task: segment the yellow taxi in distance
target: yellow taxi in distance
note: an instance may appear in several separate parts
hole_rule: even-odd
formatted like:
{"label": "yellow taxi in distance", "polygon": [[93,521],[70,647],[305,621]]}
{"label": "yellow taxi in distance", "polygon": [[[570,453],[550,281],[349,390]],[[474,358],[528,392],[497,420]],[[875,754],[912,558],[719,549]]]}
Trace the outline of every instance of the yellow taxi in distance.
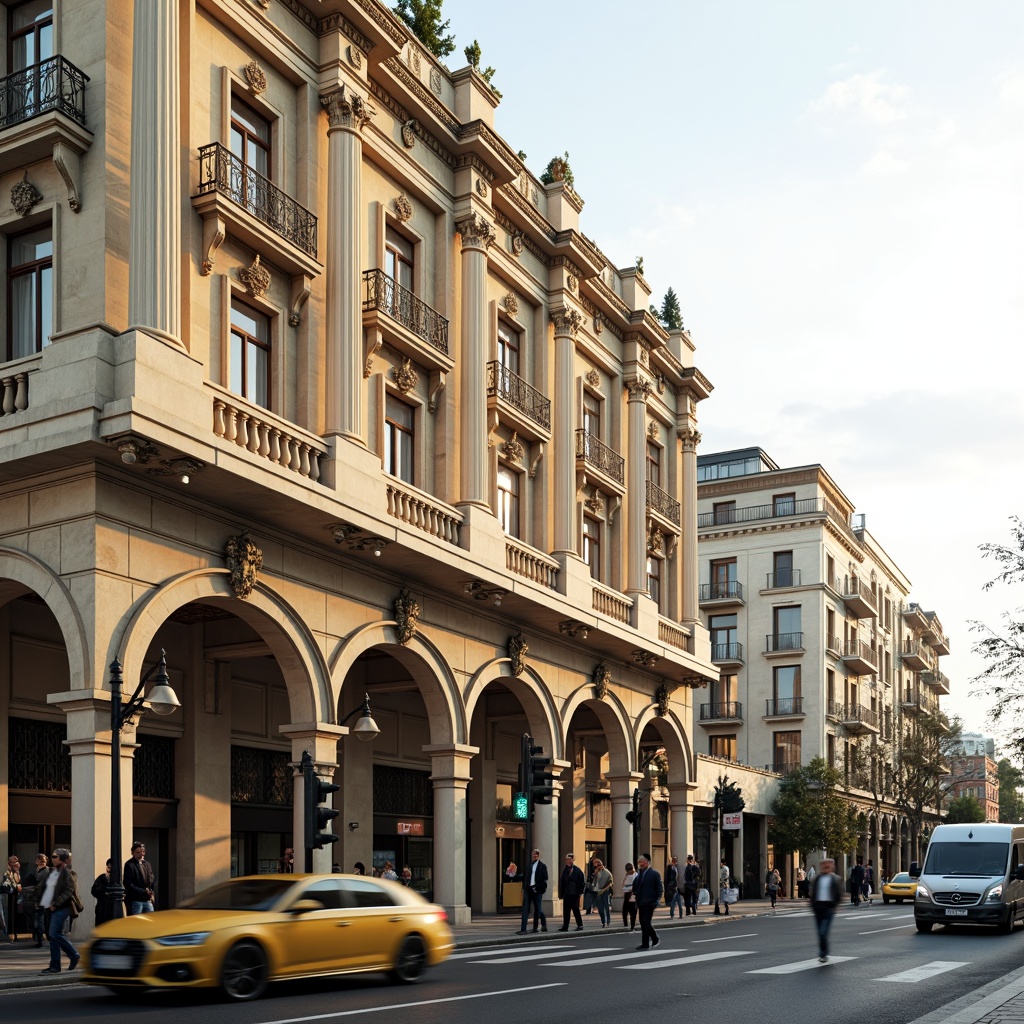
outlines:
{"label": "yellow taxi in distance", "polygon": [[177,988],[219,988],[228,998],[241,1001],[258,998],[273,981],[386,970],[395,981],[415,982],[426,968],[443,962],[454,946],[445,910],[398,883],[364,876],[283,874],[237,877],[199,893],[179,908],[115,919],[99,926],[83,955],[84,981],[120,993]]}
{"label": "yellow taxi in distance", "polygon": [[896,874],[888,881],[882,884],[882,893],[883,903],[887,904],[892,900],[901,904],[905,899],[913,902],[917,888],[917,881],[906,872],[901,872]]}

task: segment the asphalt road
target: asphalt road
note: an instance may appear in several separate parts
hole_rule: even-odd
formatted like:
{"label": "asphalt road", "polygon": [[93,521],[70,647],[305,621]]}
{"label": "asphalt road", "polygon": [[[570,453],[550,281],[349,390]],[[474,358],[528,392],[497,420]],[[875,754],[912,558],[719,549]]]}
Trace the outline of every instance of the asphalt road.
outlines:
{"label": "asphalt road", "polygon": [[639,933],[552,933],[546,942],[527,941],[460,950],[414,986],[393,986],[381,977],[371,976],[273,987],[265,998],[253,1004],[226,1004],[211,997],[165,995],[128,1001],[82,985],[0,994],[0,1021],[129,1021],[133,1023],[305,1024],[317,1021],[401,1019],[404,1024],[521,1024],[525,1020],[619,1024],[633,1020],[674,1022],[683,1014],[699,1016],[701,1024],[775,1024],[907,1024],[1018,969],[1024,958],[1024,929],[1007,938],[987,931],[936,929],[927,936],[915,932],[910,906],[876,905],[858,910],[842,908],[832,927],[830,963],[819,964],[812,916],[803,907],[767,916],[664,931],[658,948],[638,953]]}

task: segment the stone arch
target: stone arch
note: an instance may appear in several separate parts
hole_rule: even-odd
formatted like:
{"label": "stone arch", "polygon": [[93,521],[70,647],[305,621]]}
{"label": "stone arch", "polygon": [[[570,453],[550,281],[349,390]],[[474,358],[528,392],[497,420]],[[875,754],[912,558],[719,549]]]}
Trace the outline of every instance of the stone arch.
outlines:
{"label": "stone arch", "polygon": [[398,643],[395,622],[387,620],[359,627],[341,640],[329,658],[332,700],[334,708],[340,707],[344,681],[358,658],[373,648],[386,647],[388,653],[407,670],[420,691],[428,716],[432,744],[468,743],[468,718],[466,708],[453,672],[442,654],[433,642],[418,631],[405,645]]}
{"label": "stone arch", "polygon": [[288,691],[292,722],[336,722],[335,704],[331,699],[330,672],[315,639],[294,609],[264,582],[258,582],[247,599],[237,599],[230,587],[230,574],[227,569],[208,568],[187,572],[172,578],[145,596],[137,605],[118,636],[111,638],[110,661],[121,652],[125,680],[138,679],[143,669],[143,661],[159,628],[179,608],[193,602],[205,603],[228,610],[256,631],[267,644],[278,663]]}
{"label": "stone arch", "polygon": [[511,661],[507,658],[498,658],[487,662],[478,669],[471,679],[466,691],[466,721],[471,722],[474,711],[485,689],[491,682],[502,681],[519,699],[524,709],[534,739],[547,750],[551,750],[554,759],[565,759],[565,751],[562,730],[555,699],[539,674],[529,666],[524,667],[521,677],[514,676],[511,671]]}
{"label": "stone arch", "polygon": [[56,620],[63,636],[69,664],[69,677],[72,688],[93,689],[96,685],[93,676],[89,642],[84,623],[72,595],[60,577],[38,558],[13,548],[0,547],[0,606],[31,591],[44,601]]}
{"label": "stone arch", "polygon": [[609,691],[603,700],[594,696],[593,685],[589,682],[580,686],[569,695],[562,708],[560,742],[563,750],[568,751],[568,733],[573,716],[580,707],[587,706],[595,714],[605,733],[608,744],[609,760],[613,771],[624,771],[633,770],[635,763],[636,738],[633,734],[633,724],[622,702],[616,694]]}
{"label": "stone arch", "polygon": [[640,736],[648,725],[654,724],[666,750],[669,767],[668,789],[684,788],[688,783],[696,783],[696,762],[684,728],[675,712],[670,709],[666,715],[658,715],[656,706],[652,705],[643,710],[637,719],[634,728],[638,749]]}

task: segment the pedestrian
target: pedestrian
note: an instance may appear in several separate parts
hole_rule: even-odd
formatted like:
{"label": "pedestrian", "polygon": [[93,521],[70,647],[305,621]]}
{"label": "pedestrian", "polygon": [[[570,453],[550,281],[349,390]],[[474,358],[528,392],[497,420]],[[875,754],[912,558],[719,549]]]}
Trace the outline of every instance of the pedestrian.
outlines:
{"label": "pedestrian", "polygon": [[576,931],[583,930],[583,924],[580,909],[580,899],[584,891],[586,881],[582,871],[574,863],[574,856],[571,852],[565,856],[565,865],[559,877],[558,890],[558,897],[562,901],[563,913],[563,925],[559,930],[565,932],[569,930],[570,915],[574,916],[576,923]]}
{"label": "pedestrian", "polygon": [[583,902],[583,910],[586,915],[592,915],[596,903],[596,890],[594,887],[594,882],[597,871],[597,855],[594,854],[588,864]]}
{"label": "pedestrian", "polygon": [[808,898],[813,894],[813,885],[816,875],[816,871],[813,863],[808,866],[807,873],[807,886]]}
{"label": "pedestrian", "polygon": [[623,925],[629,927],[631,932],[636,930],[637,906],[633,887],[636,876],[635,868],[631,862],[626,862],[622,886],[623,901],[622,906],[622,915]]}
{"label": "pedestrian", "polygon": [[861,894],[864,878],[863,856],[857,855],[855,865],[851,870],[848,881],[848,889],[850,896],[852,905],[859,907],[861,902]]}
{"label": "pedestrian", "polygon": [[407,887],[411,887],[413,878],[410,866],[404,866],[400,880],[401,884]]}
{"label": "pedestrian", "polygon": [[862,889],[863,895],[867,900],[869,905],[873,905],[874,879],[874,874],[873,861],[869,859],[864,870],[863,888]]}
{"label": "pedestrian", "polygon": [[665,877],[665,898],[670,910],[670,919],[674,918],[677,909],[681,918],[683,914],[684,893],[682,889],[683,883],[677,857],[672,855]]}
{"label": "pedestrian", "polygon": [[729,915],[729,905],[722,897],[722,891],[729,886],[731,875],[730,869],[727,865],[725,857],[722,857],[720,862],[719,875],[719,896],[725,908],[725,914]]}
{"label": "pedestrian", "polygon": [[146,846],[137,839],[131,846],[131,858],[124,864],[123,879],[125,892],[126,912],[129,916],[144,913],[152,913],[154,909],[155,887],[155,876],[151,863],[145,859]]}
{"label": "pedestrian", "polygon": [[599,858],[596,863],[596,872],[594,878],[594,893],[595,901],[602,927],[607,927],[610,922],[611,897],[613,890],[613,875],[604,865]]}
{"label": "pedestrian", "polygon": [[781,877],[778,869],[772,869],[768,877],[767,890],[769,898],[771,901],[771,907],[775,909],[781,883]]}
{"label": "pedestrian", "polygon": [[398,876],[394,869],[392,862],[386,859],[380,877],[387,880],[394,881],[398,881]]}
{"label": "pedestrian", "polygon": [[366,871],[365,866],[362,862],[358,861],[354,863],[354,869],[353,874],[361,876],[366,876]]}
{"label": "pedestrian", "polygon": [[105,866],[105,872],[97,876],[91,888],[91,894],[97,901],[95,909],[95,927],[113,918],[109,890],[112,861],[108,859]]}
{"label": "pedestrian", "polygon": [[541,861],[540,849],[533,849],[531,856],[531,863],[522,876],[523,886],[522,916],[519,934],[526,934],[531,910],[533,917],[533,932],[540,930],[547,932],[547,923],[543,908],[543,896],[547,889],[548,881],[548,867]]}
{"label": "pedestrian", "polygon": [[700,871],[692,853],[688,854],[682,873],[683,897],[687,916],[693,915],[697,916],[698,894],[700,886]]}
{"label": "pedestrian", "polygon": [[42,888],[49,870],[48,860],[45,854],[37,853],[35,860],[35,870],[32,876],[31,887],[25,887],[23,891],[25,895],[26,911],[30,916],[34,948],[40,948],[46,935],[45,916],[45,910],[40,904],[39,900],[42,892]]}
{"label": "pedestrian", "polygon": [[838,878],[834,873],[835,863],[831,858],[825,858],[820,865],[820,871],[816,876],[810,893],[812,910],[815,918],[819,942],[819,962],[826,963],[829,957],[828,935],[835,912],[842,898],[842,893]]}
{"label": "pedestrian", "polygon": [[65,848],[57,848],[51,858],[52,863],[45,880],[40,902],[49,913],[47,934],[50,948],[50,965],[40,973],[53,974],[61,972],[61,950],[69,957],[68,971],[73,970],[78,966],[80,957],[76,948],[64,934],[65,930],[84,908],[79,897],[76,874],[70,869],[71,851]]}
{"label": "pedestrian", "polygon": [[338,874],[342,873],[341,865],[337,862],[332,862],[332,874]]}
{"label": "pedestrian", "polygon": [[798,865],[796,873],[797,889],[797,896],[802,899],[807,898],[807,894],[806,873],[802,865]]}
{"label": "pedestrian", "polygon": [[293,848],[286,848],[281,858],[278,862],[278,873],[294,873],[294,852]]}
{"label": "pedestrian", "polygon": [[8,860],[7,867],[0,881],[0,894],[2,894],[2,902],[7,905],[0,910],[0,922],[4,922],[4,911],[6,911],[6,923],[5,928],[9,942],[15,942],[18,938],[18,927],[19,905],[23,889],[19,858],[15,855],[11,855]]}
{"label": "pedestrian", "polygon": [[636,949],[645,950],[658,946],[660,940],[653,926],[653,916],[656,907],[663,897],[664,887],[660,873],[650,866],[650,855],[646,852],[638,857],[638,873],[633,885],[633,891],[636,897],[641,933],[641,943]]}

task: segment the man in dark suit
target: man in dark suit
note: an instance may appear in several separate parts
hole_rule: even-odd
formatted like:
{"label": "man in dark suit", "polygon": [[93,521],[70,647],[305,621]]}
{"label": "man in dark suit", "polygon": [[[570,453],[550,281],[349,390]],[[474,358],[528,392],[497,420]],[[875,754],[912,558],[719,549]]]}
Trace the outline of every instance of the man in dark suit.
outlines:
{"label": "man in dark suit", "polygon": [[574,854],[567,854],[565,860],[565,865],[559,877],[558,894],[563,906],[563,925],[559,930],[565,932],[569,930],[570,914],[574,915],[576,923],[576,930],[583,930],[583,925],[580,910],[580,900],[585,887],[585,878],[582,871],[574,865]]}
{"label": "man in dark suit", "polygon": [[642,940],[638,950],[645,950],[657,946],[660,940],[652,924],[654,910],[661,901],[664,891],[664,886],[660,873],[650,866],[650,855],[646,852],[638,857],[638,873],[633,885],[633,892],[636,898]]}
{"label": "man in dark suit", "polygon": [[538,932],[538,921],[543,932],[548,930],[542,906],[542,898],[548,886],[548,868],[540,859],[540,851],[536,849],[532,853],[532,862],[522,874],[523,894],[521,930],[516,934],[526,934],[531,907],[533,911],[533,932]]}
{"label": "man in dark suit", "polygon": [[820,871],[811,884],[810,894],[812,911],[814,913],[819,940],[819,961],[823,963],[828,962],[828,935],[836,909],[842,899],[842,890],[838,878],[835,873],[835,861],[829,858],[821,861]]}

